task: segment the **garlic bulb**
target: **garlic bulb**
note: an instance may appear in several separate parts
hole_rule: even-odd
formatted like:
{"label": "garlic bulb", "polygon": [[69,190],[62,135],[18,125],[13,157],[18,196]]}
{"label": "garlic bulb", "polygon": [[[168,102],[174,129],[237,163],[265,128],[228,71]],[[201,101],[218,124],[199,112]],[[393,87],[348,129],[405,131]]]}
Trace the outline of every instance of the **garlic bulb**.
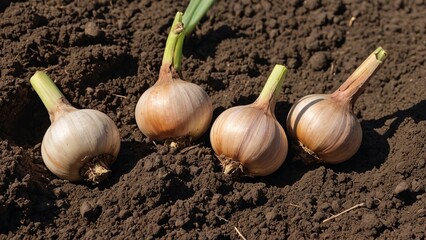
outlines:
{"label": "garlic bulb", "polygon": [[355,154],[361,145],[362,137],[362,131],[361,126],[353,111],[353,105],[364,89],[368,81],[381,64],[387,55],[386,51],[379,47],[375,50],[335,92],[331,94],[316,94],[305,96],[294,104],[291,109],[287,118],[287,126],[289,133],[298,144],[297,151],[307,163],[314,162],[320,162],[336,164],[347,160]]}
{"label": "garlic bulb", "polygon": [[110,171],[109,167],[115,161],[120,149],[120,137],[118,129],[112,120],[105,114],[97,110],[85,109],[80,110],[72,107],[49,77],[45,73],[38,71],[31,77],[30,82],[45,105],[49,113],[51,121],[51,125],[46,132],[43,138],[41,149],[42,157],[45,164],[49,170],[60,178],[72,181],[78,181],[82,179],[88,180],[96,183],[104,179]]}
{"label": "garlic bulb", "polygon": [[213,110],[211,102],[206,92],[198,85],[181,80],[172,65],[176,59],[180,62],[180,57],[175,56],[175,48],[179,38],[183,36],[182,13],[178,12],[172,27],[166,44],[163,61],[160,71],[158,80],[153,86],[143,93],[138,102],[135,111],[135,116],[137,124],[143,134],[153,140],[177,140],[185,142],[187,140],[195,140],[205,133],[208,128],[212,118]]}
{"label": "garlic bulb", "polygon": [[248,105],[233,107],[226,110],[215,120],[210,133],[210,140],[214,151],[221,162],[225,174],[237,174],[241,172],[246,175],[253,176],[265,176],[270,174],[277,170],[284,162],[287,154],[288,144],[286,135],[282,127],[277,121],[275,117],[274,110],[277,97],[281,90],[282,83],[287,70],[284,65],[276,65],[260,95],[254,103]]}
{"label": "garlic bulb", "polygon": [[176,78],[172,78],[170,68],[164,70],[156,84],[143,93],[137,104],[135,112],[137,125],[144,135],[154,140],[159,140],[172,139],[182,137],[188,137],[192,140],[199,138],[208,128],[211,121],[213,109],[211,102],[206,92],[200,86]]}
{"label": "garlic bulb", "polygon": [[[320,161],[328,163],[338,163],[347,160],[356,153],[360,146],[362,138],[362,130],[360,124],[352,111],[352,108],[347,106],[336,103],[328,94],[314,94],[306,96],[298,101],[292,108],[289,113],[287,121],[288,130],[290,135],[295,137],[304,151],[313,156]],[[303,156],[308,162],[312,160],[306,156]]]}

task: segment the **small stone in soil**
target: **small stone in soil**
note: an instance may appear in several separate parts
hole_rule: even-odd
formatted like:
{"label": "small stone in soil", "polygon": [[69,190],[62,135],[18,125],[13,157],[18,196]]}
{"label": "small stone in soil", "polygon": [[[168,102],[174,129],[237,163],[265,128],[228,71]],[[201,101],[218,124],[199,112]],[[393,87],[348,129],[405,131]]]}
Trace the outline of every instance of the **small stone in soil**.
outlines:
{"label": "small stone in soil", "polygon": [[184,221],[183,220],[179,218],[180,219],[176,219],[175,224],[175,226],[180,228],[184,225]]}
{"label": "small stone in soil", "polygon": [[153,160],[148,158],[148,159],[145,160],[144,163],[143,167],[145,171],[149,172],[150,171],[155,170],[153,162]]}
{"label": "small stone in soil", "polygon": [[319,222],[324,219],[326,218],[326,217],[325,213],[321,212],[317,212],[313,215],[312,220],[315,222]]}
{"label": "small stone in soil", "polygon": [[305,8],[309,10],[314,10],[318,8],[318,6],[319,8],[321,4],[319,0],[306,0],[304,3]]}
{"label": "small stone in soil", "polygon": [[326,210],[331,207],[330,203],[324,202],[326,203],[322,203],[319,207],[319,209],[324,210]]}
{"label": "small stone in soil", "polygon": [[81,205],[80,208],[80,212],[81,216],[91,221],[92,221],[96,220],[97,216],[98,218],[101,212],[101,209],[99,205],[92,203],[88,201],[84,201]]}
{"label": "small stone in soil", "polygon": [[340,210],[340,206],[338,202],[339,201],[333,200],[331,204],[331,207],[334,212],[338,212]]}
{"label": "small stone in soil", "polygon": [[317,52],[310,58],[309,62],[312,68],[317,71],[321,70],[325,70],[328,66],[328,62],[329,62],[327,55],[323,52]]}
{"label": "small stone in soil", "polygon": [[367,197],[365,201],[366,207],[370,209],[373,208],[374,204],[374,202],[373,198],[369,197]]}
{"label": "small stone in soil", "polygon": [[276,211],[274,210],[271,211],[266,213],[265,216],[265,217],[268,221],[275,220],[278,218],[278,215]]}
{"label": "small stone in soil", "polygon": [[100,35],[100,31],[97,25],[95,24],[97,23],[91,22],[87,22],[85,25],[84,31],[86,35],[88,35],[92,37],[96,37]]}
{"label": "small stone in soil", "polygon": [[362,216],[362,219],[361,223],[362,223],[364,228],[369,229],[373,229],[373,228],[377,229],[382,227],[383,225],[383,224],[377,217],[374,213],[367,213]]}
{"label": "small stone in soil", "polygon": [[337,177],[337,179],[338,183],[342,183],[346,181],[346,176],[342,174],[339,174]]}
{"label": "small stone in soil", "polygon": [[405,192],[409,190],[409,186],[407,182],[405,181],[400,182],[396,187],[395,186],[394,193],[397,197],[398,196]]}
{"label": "small stone in soil", "polygon": [[128,210],[121,210],[118,215],[119,218],[123,220],[124,220],[131,216],[131,212]]}
{"label": "small stone in soil", "polygon": [[58,187],[54,189],[53,192],[56,198],[60,198],[64,196],[65,193],[64,192],[60,187]]}

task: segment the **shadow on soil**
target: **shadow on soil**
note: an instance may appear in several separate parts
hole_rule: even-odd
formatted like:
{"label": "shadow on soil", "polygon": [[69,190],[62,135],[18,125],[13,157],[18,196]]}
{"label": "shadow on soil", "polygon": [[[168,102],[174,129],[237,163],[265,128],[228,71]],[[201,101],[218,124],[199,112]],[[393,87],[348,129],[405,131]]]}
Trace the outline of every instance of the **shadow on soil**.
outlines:
{"label": "shadow on soil", "polygon": [[49,116],[45,107],[34,91],[31,91],[29,85],[23,85],[17,88],[16,93],[8,97],[12,100],[12,101],[0,107],[0,138],[9,140],[13,145],[24,146],[33,146],[39,142],[40,142],[46,130],[50,124]]}
{"label": "shadow on soil", "polygon": [[208,56],[214,58],[216,51],[217,46],[225,39],[230,39],[240,37],[238,33],[230,27],[225,25],[218,27],[220,28],[211,31],[204,35],[197,38],[195,37],[191,37],[186,39],[185,45],[183,48],[184,52],[183,53],[185,56],[192,55],[196,58],[200,59],[205,61]]}
{"label": "shadow on soil", "polygon": [[138,64],[137,60],[133,57],[125,53],[124,53],[117,56],[113,59],[108,61],[104,59],[91,59],[89,63],[94,66],[95,70],[84,74],[76,83],[78,84],[77,88],[83,96],[88,87],[94,88],[102,83],[106,83],[111,80],[117,78],[122,78],[124,79],[128,76],[133,76],[137,75]]}
{"label": "shadow on soil", "polygon": [[84,184],[90,188],[94,188],[99,187],[100,190],[106,189],[111,187],[119,181],[122,176],[130,172],[136,165],[141,159],[147,156],[155,151],[155,148],[150,144],[132,141],[127,141],[129,142],[121,141],[121,147],[120,152],[115,163],[113,164],[112,169],[111,175],[109,177],[106,181],[102,182],[98,185],[88,184]]}
{"label": "shadow on soil", "polygon": [[[363,141],[360,148],[355,156],[348,161],[331,167],[332,169],[338,172],[364,172],[380,166],[387,158],[390,151],[388,140],[389,138],[393,137],[402,122],[407,118],[412,118],[416,123],[426,120],[426,114],[424,110],[426,109],[426,100],[424,100],[405,110],[399,110],[394,113],[375,120],[370,120],[362,121],[361,125],[363,129]],[[388,127],[388,130],[382,135],[376,132],[375,129],[382,128],[388,120],[392,120]]]}

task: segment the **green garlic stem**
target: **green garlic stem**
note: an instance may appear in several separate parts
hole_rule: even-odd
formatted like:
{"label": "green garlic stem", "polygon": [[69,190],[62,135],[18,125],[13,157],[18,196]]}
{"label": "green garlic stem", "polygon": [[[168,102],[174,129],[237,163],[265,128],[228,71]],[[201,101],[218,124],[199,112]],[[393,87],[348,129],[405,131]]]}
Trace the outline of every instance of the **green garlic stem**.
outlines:
{"label": "green garlic stem", "polygon": [[58,105],[62,104],[65,102],[62,100],[66,98],[64,96],[52,80],[47,74],[41,71],[37,71],[30,79],[31,84],[42,101],[49,113],[53,112],[57,109]]}
{"label": "green garlic stem", "polygon": [[187,7],[184,13],[182,21],[183,21],[185,28],[187,28],[190,21],[190,20],[194,14],[198,6],[202,0],[190,0],[190,2]]}
{"label": "green garlic stem", "polygon": [[180,35],[184,35],[181,33],[183,33],[182,12],[177,12],[175,17],[171,28],[167,39],[165,48],[163,58],[162,64],[168,64],[172,65],[174,61],[174,55],[177,41]]}
{"label": "green garlic stem", "polygon": [[183,33],[178,39],[176,43],[173,60],[173,66],[176,71],[176,72],[180,74],[182,69],[182,63],[183,47],[185,35]]}
{"label": "green garlic stem", "polygon": [[186,36],[190,35],[193,30],[198,23],[201,19],[206,13],[208,11],[215,1],[216,0],[191,0],[183,16],[183,21],[185,28],[184,32]]}
{"label": "green garlic stem", "polygon": [[339,99],[346,103],[354,104],[357,99],[362,93],[368,82],[382,63],[386,58],[388,54],[383,48],[379,47],[370,54],[367,58],[349,77],[331,96],[336,99]]}
{"label": "green garlic stem", "polygon": [[278,97],[281,90],[284,79],[287,72],[287,68],[283,65],[276,64],[274,68],[268,79],[259,96],[256,101],[256,102],[261,103],[269,103],[270,107],[272,107],[273,108],[277,97]]}
{"label": "green garlic stem", "polygon": [[182,20],[184,27],[184,31],[183,29],[184,34],[180,35],[176,45],[174,56],[174,68],[177,72],[181,72],[182,62],[182,58],[183,46],[185,37],[190,35],[197,24],[210,8],[216,0],[191,0],[188,6],[183,15]]}

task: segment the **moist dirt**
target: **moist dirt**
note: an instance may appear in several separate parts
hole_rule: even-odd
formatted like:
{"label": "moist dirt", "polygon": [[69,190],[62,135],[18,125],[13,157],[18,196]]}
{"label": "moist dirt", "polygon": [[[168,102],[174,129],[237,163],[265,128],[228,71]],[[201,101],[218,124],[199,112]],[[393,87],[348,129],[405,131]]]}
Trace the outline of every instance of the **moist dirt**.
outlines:
{"label": "moist dirt", "polygon": [[[332,93],[373,50],[381,45],[390,55],[353,108],[363,127],[363,141],[358,153],[347,162],[336,165],[303,165],[291,151],[283,166],[271,176],[232,178],[224,175],[210,144],[208,132],[189,147],[175,150],[162,143],[149,141],[137,128],[134,111],[138,99],[157,79],[168,31],[176,11],[185,9],[188,1],[110,1],[32,0],[26,1],[2,0],[0,6],[0,239],[241,239],[241,235],[251,239],[424,239],[426,222],[425,174],[426,170],[426,66],[426,0],[399,1],[299,0],[282,1],[262,0],[218,1],[201,21],[184,46],[183,75],[186,80],[200,85],[210,96],[215,110],[213,120],[227,108],[250,103],[255,100],[275,64],[284,64],[290,68],[275,110],[278,121],[285,127],[285,119],[292,104],[305,95],[315,93]],[[28,82],[35,70],[46,70],[74,107],[95,109],[106,113],[117,123],[122,139],[121,151],[108,179],[99,185],[72,183],[59,179],[47,170],[41,158],[40,147],[44,133],[50,124],[48,113]],[[323,221],[355,206],[355,208],[327,221]]]}

